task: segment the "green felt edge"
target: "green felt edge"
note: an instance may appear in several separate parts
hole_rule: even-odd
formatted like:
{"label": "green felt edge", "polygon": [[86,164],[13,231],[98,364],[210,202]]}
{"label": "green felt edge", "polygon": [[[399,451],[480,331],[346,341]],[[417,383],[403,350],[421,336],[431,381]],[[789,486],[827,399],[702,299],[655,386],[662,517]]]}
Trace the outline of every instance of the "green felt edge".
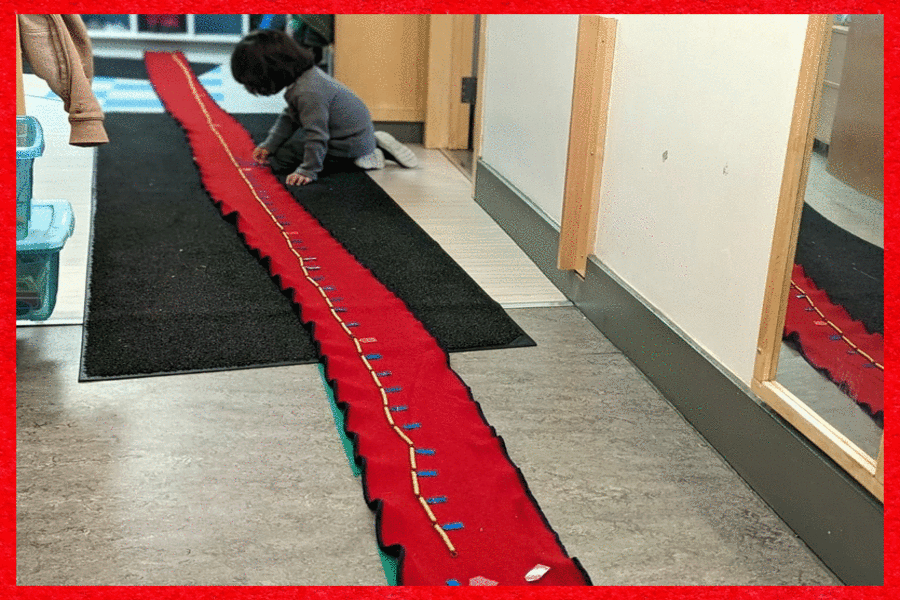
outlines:
{"label": "green felt edge", "polygon": [[[354,451],[352,442],[346,433],[344,412],[337,405],[332,387],[328,383],[324,370],[324,365],[320,364],[318,366],[320,376],[329,401],[336,428],[346,455],[352,473],[356,477],[361,476],[361,470],[354,460]],[[380,557],[388,585],[394,586],[398,585],[398,560],[386,554],[382,549],[378,547]]]}

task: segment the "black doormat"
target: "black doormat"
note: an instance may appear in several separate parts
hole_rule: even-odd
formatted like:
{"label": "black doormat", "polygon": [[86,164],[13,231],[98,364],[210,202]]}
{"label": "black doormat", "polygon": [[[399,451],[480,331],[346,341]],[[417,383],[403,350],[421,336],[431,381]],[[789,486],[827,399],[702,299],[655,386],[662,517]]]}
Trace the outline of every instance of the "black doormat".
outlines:
{"label": "black doormat", "polygon": [[[96,190],[81,371],[81,381],[308,363],[317,361],[316,350],[293,305],[241,239],[234,225],[222,217],[203,188],[182,130],[168,114],[109,113],[104,121],[111,143],[98,148]],[[409,306],[448,352],[534,345],[532,341],[476,283],[364,173],[339,167],[323,174],[319,181],[296,192],[308,209],[366,266]],[[243,115],[238,117],[259,135],[269,127],[273,116]]]}
{"label": "black doormat", "polygon": [[[411,310],[446,350],[451,351],[533,344],[521,330],[506,314],[446,253],[420,226],[410,219],[399,205],[363,171],[356,168],[349,162],[329,161],[317,182],[304,186],[288,188],[295,199],[384,285],[405,301]],[[276,115],[238,114],[236,118],[258,143],[263,140]]]}
{"label": "black doormat", "polygon": [[[94,77],[104,77],[134,79],[149,79],[143,59],[130,59],[93,56]],[[190,65],[194,73],[198,76],[205,74],[220,65],[213,63],[199,63],[191,62]],[[34,74],[33,69],[25,57],[23,61],[23,72]]]}
{"label": "black doormat", "polygon": [[862,323],[870,333],[884,333],[884,296],[883,249],[860,238],[828,220],[807,204],[803,208],[799,232],[795,262],[803,267],[806,274],[818,287],[826,292],[832,302],[845,308],[853,319]]}

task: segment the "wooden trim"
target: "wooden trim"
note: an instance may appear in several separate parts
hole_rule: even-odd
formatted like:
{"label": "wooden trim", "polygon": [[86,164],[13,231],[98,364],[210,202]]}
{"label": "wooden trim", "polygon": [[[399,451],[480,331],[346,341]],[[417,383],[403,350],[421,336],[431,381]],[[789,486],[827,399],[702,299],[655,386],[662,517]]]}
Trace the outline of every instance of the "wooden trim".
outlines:
{"label": "wooden trim", "polygon": [[875,478],[882,490],[884,485],[884,436],[883,434],[880,442],[880,446],[876,462]]}
{"label": "wooden trim", "polygon": [[787,421],[830,457],[842,468],[878,499],[884,501],[883,478],[879,480],[877,474],[877,461],[870,456],[816,413],[782,385],[775,381],[761,382],[753,379],[751,386],[752,390]]}
{"label": "wooden trim", "polygon": [[426,148],[445,148],[449,137],[450,122],[447,100],[450,94],[451,62],[448,53],[452,45],[453,21],[452,15],[442,14],[434,14],[429,17],[428,29],[429,33],[428,50],[427,93],[425,119],[424,144]]}
{"label": "wooden trim", "polygon": [[428,87],[425,120],[425,147],[430,148],[465,149],[468,145],[469,105],[461,102],[462,78],[471,75],[474,15],[443,15],[430,15],[429,32]]}
{"label": "wooden trim", "polygon": [[469,117],[471,108],[470,104],[461,102],[462,88],[462,78],[472,76],[472,57],[474,38],[474,15],[453,15],[450,84],[450,93],[447,99],[449,111],[449,135],[447,145],[447,149],[467,149],[469,144]]}
{"label": "wooden trim", "polygon": [[26,111],[24,90],[23,77],[23,70],[20,38],[18,20],[17,15],[13,15],[16,20],[16,90],[17,94],[16,107],[16,115],[25,115]]}
{"label": "wooden trim", "polygon": [[810,159],[816,127],[815,123],[821,98],[820,90],[825,77],[831,33],[831,15],[811,15],[809,19],[795,100],[777,212],[760,327],[754,378],[763,382],[775,379],[780,350],[790,283],[790,276],[793,265]]}
{"label": "wooden trim", "polygon": [[562,270],[574,270],[583,276],[586,270],[587,258],[594,248],[599,207],[599,194],[605,145],[617,20],[593,15],[580,15],[579,25],[566,177],[557,267]]}

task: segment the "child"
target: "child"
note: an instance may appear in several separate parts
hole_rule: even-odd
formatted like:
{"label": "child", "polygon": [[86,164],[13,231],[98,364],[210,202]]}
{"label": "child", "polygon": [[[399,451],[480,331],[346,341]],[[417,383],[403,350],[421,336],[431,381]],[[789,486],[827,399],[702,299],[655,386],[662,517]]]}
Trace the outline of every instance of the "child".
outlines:
{"label": "child", "polygon": [[252,156],[259,163],[267,163],[276,171],[294,171],[285,178],[288,185],[304,185],[316,180],[327,155],[354,160],[355,164],[364,169],[383,169],[385,155],[407,168],[415,167],[418,161],[412,151],[385,132],[375,132],[370,114],[363,101],[348,88],[315,66],[312,52],[298,45],[288,34],[274,30],[258,30],[250,33],[239,42],[232,54],[231,65],[233,77],[254,95],[274,95],[283,89],[287,106],[277,119],[264,142],[254,150]]}

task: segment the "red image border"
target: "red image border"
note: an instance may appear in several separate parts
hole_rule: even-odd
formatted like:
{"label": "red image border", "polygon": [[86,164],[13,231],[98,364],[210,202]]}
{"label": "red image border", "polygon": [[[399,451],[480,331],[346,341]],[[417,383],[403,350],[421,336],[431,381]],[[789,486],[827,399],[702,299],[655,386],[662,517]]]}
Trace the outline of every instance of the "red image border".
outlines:
{"label": "red image border", "polygon": [[[882,598],[897,582],[892,559],[897,548],[897,528],[890,509],[891,485],[885,485],[885,587],[608,587],[542,589],[522,588],[481,588],[475,591],[463,588],[220,587],[16,587],[16,465],[15,378],[16,365],[15,318],[8,309],[0,351],[0,386],[4,408],[0,422],[0,487],[0,598],[248,598],[407,598],[435,600],[473,594],[502,598],[528,599],[551,595],[562,600],[588,598],[681,598],[699,600],[710,598]],[[402,0],[389,3],[366,1],[303,4],[309,13],[381,13],[387,8],[396,13],[586,13],[602,10],[606,13],[748,13],[765,14],[792,13],[885,13],[885,119],[887,123],[885,145],[885,229],[890,232],[897,221],[892,192],[896,189],[897,175],[891,165],[897,155],[892,128],[898,105],[891,91],[898,74],[894,60],[898,55],[894,3],[859,2],[852,5],[823,2],[779,2],[763,0],[751,3],[694,0],[668,3],[618,0],[602,3],[569,1],[552,4],[525,1],[464,3],[458,2],[430,3]],[[0,162],[3,180],[11,196],[15,174],[12,159],[13,119],[15,88],[13,46],[15,42],[14,13],[50,8],[65,13],[104,13],[110,8],[121,10],[121,2],[36,2],[3,2],[6,27],[0,28],[5,51],[0,54],[2,73],[10,73],[2,87],[4,117],[2,121],[4,144],[8,144],[7,160]],[[897,380],[893,373],[895,346],[891,332],[896,314],[895,296],[886,293],[885,370],[886,415],[885,448],[891,448]],[[237,13],[295,9],[297,4],[279,1],[252,2],[233,1],[204,3],[204,13]],[[1,268],[8,274],[2,282],[2,303],[10,308],[15,302],[15,271],[14,252],[3,252]],[[197,3],[146,1],[127,6],[142,11],[149,8],[161,13],[197,12]],[[4,203],[8,208],[0,224],[3,247],[13,249],[14,231],[11,197]],[[889,290],[897,280],[890,235],[885,235],[885,285]],[[885,480],[893,481],[893,461],[885,460]],[[590,573],[595,580],[603,580],[602,573]]]}

